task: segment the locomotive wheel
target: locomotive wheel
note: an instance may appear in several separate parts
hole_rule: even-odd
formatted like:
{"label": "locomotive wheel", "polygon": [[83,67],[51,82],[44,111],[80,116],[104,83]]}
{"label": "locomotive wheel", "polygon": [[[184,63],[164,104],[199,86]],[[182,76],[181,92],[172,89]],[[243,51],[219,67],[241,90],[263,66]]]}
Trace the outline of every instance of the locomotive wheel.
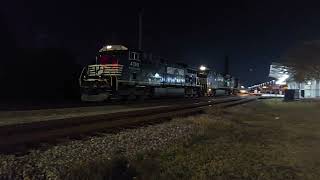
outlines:
{"label": "locomotive wheel", "polygon": [[132,93],[130,93],[127,98],[128,101],[131,101],[136,100],[137,96]]}
{"label": "locomotive wheel", "polygon": [[120,98],[121,102],[128,102],[128,96],[126,95],[122,95]]}
{"label": "locomotive wheel", "polygon": [[138,95],[140,96],[136,96],[136,99],[139,101],[143,102],[145,100],[146,96],[144,95]]}

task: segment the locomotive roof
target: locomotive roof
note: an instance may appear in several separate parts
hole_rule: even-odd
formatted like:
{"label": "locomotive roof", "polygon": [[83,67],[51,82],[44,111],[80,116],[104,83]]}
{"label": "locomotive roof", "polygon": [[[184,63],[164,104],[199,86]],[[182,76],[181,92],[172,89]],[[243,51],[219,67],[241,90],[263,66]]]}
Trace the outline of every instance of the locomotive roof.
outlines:
{"label": "locomotive roof", "polygon": [[102,47],[99,51],[100,52],[110,51],[117,50],[128,50],[128,48],[122,45],[106,45]]}

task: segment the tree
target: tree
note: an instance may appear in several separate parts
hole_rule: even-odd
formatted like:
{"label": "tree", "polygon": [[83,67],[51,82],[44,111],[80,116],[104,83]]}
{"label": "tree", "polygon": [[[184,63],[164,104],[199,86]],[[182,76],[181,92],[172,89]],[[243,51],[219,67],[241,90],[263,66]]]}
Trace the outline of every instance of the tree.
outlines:
{"label": "tree", "polygon": [[300,82],[313,79],[320,79],[320,40],[316,40],[312,41],[304,42],[301,46],[289,49],[283,57],[281,58],[282,64],[288,67],[288,71],[292,74],[293,79]]}

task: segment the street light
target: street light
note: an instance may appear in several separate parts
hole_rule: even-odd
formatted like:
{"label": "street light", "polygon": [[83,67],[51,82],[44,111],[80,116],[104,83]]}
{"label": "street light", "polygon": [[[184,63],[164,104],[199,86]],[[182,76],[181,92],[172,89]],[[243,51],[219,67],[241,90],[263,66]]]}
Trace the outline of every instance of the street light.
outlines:
{"label": "street light", "polygon": [[202,71],[205,71],[207,68],[203,65],[201,65],[199,69]]}
{"label": "street light", "polygon": [[157,72],[154,76],[156,78],[160,78],[160,76]]}

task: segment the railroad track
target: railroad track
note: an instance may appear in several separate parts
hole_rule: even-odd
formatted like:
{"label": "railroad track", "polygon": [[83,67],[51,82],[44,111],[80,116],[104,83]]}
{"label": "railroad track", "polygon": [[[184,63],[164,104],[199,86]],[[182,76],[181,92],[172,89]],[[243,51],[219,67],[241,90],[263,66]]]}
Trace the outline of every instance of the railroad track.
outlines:
{"label": "railroad track", "polygon": [[[179,101],[179,102],[191,100],[195,100],[200,99],[205,97],[197,97],[190,98],[178,97],[174,97],[170,98],[166,97],[167,98],[148,98],[140,101],[130,100],[123,101],[118,99],[110,100],[112,101],[102,102],[59,102],[48,104],[32,104],[23,103],[19,105],[16,105],[20,103],[10,103],[12,104],[4,103],[0,104],[0,111],[20,111],[39,110],[52,109],[71,108],[92,107],[102,106],[115,105],[139,105],[152,104],[174,102]],[[226,95],[222,95],[218,96],[215,96],[215,98],[224,98],[228,96]]]}
{"label": "railroad track", "polygon": [[212,101],[195,103],[193,104],[181,105],[176,105],[154,109],[151,109],[134,111],[91,116],[62,119],[46,121],[41,121],[23,124],[0,126],[0,153],[12,153],[24,151],[30,148],[36,147],[42,143],[47,143],[54,142],[59,139],[68,138],[77,138],[94,134],[98,134],[100,132],[111,132],[118,131],[125,128],[132,128],[169,120],[174,117],[191,115],[203,112],[206,107],[215,105],[221,107],[228,107],[252,101],[257,99],[250,97],[248,98],[234,97],[218,99]]}

